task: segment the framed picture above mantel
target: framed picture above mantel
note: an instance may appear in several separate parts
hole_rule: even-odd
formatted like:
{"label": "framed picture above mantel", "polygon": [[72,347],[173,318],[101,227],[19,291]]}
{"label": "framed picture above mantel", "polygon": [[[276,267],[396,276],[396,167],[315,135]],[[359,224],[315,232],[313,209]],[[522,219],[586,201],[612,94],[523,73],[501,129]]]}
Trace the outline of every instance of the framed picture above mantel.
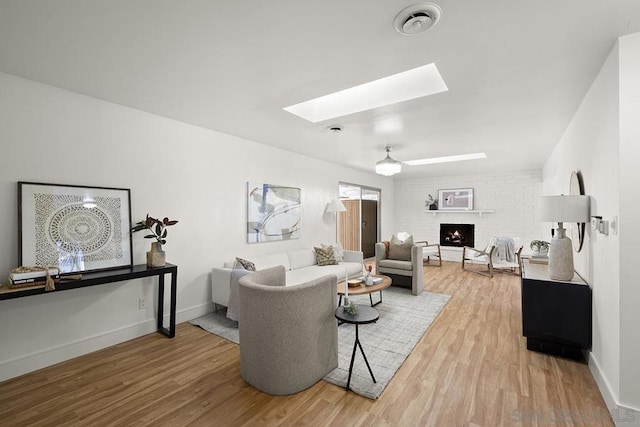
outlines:
{"label": "framed picture above mantel", "polygon": [[474,190],[471,188],[465,188],[463,189],[442,189],[438,190],[438,210],[455,210],[457,211],[473,210],[474,202]]}
{"label": "framed picture above mantel", "polygon": [[18,205],[20,262],[22,266],[57,266],[63,274],[68,273],[107,270],[132,266],[131,214],[130,189],[23,182],[18,182]]}

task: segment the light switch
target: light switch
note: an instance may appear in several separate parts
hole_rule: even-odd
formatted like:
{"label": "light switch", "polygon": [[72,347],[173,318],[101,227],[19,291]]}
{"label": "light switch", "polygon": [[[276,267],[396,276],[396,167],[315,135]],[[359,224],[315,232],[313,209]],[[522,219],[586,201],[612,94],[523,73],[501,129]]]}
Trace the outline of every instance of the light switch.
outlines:
{"label": "light switch", "polygon": [[604,235],[608,235],[609,231],[609,222],[605,220],[601,220],[599,223],[598,228],[599,233],[603,234]]}

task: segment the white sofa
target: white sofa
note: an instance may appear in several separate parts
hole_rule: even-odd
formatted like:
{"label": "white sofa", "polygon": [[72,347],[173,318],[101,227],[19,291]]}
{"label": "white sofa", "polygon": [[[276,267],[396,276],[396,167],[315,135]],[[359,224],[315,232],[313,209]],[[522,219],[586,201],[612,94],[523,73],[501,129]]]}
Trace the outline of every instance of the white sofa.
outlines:
{"label": "white sofa", "polygon": [[[256,270],[262,270],[280,265],[284,266],[286,273],[286,286],[300,284],[328,275],[335,275],[339,281],[344,280],[345,275],[351,278],[358,277],[363,274],[363,252],[344,250],[343,261],[335,265],[321,266],[317,265],[315,253],[313,248],[292,251],[244,258],[255,264]],[[232,268],[236,260],[225,262],[223,267],[216,267],[212,269],[212,302],[229,308],[230,291],[232,282]],[[235,309],[227,311],[230,318],[235,318]],[[238,295],[234,295],[234,301]],[[238,276],[235,281],[239,280]]]}

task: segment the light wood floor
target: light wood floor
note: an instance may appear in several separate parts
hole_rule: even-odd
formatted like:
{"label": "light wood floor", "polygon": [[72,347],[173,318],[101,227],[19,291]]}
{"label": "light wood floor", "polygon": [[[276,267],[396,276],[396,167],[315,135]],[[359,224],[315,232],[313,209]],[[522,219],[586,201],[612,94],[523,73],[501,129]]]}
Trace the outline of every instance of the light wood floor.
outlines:
{"label": "light wood floor", "polygon": [[453,297],[376,402],[322,381],[305,391],[292,396],[278,397],[263,394],[245,383],[239,373],[238,346],[188,324],[179,325],[173,341],[155,333],[38,371],[0,384],[0,426],[116,425],[218,426],[233,425],[406,425],[410,426],[613,425],[598,390],[586,364],[527,351],[521,329],[520,286],[517,276],[499,274],[492,279],[462,271],[459,263],[444,263],[442,268],[425,268],[425,287],[428,291],[448,294]]}

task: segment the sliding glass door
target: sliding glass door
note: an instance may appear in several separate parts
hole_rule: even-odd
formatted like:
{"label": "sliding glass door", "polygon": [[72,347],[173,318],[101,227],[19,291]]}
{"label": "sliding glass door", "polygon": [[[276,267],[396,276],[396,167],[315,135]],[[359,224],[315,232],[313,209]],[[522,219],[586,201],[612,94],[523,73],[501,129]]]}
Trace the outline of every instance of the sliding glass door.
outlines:
{"label": "sliding glass door", "polygon": [[340,212],[338,218],[339,241],[345,249],[352,250],[362,251],[366,259],[375,256],[375,243],[379,241],[380,225],[380,199],[381,193],[380,189],[373,188],[355,184],[343,183],[339,183],[339,189],[340,199],[347,209],[345,212]]}

